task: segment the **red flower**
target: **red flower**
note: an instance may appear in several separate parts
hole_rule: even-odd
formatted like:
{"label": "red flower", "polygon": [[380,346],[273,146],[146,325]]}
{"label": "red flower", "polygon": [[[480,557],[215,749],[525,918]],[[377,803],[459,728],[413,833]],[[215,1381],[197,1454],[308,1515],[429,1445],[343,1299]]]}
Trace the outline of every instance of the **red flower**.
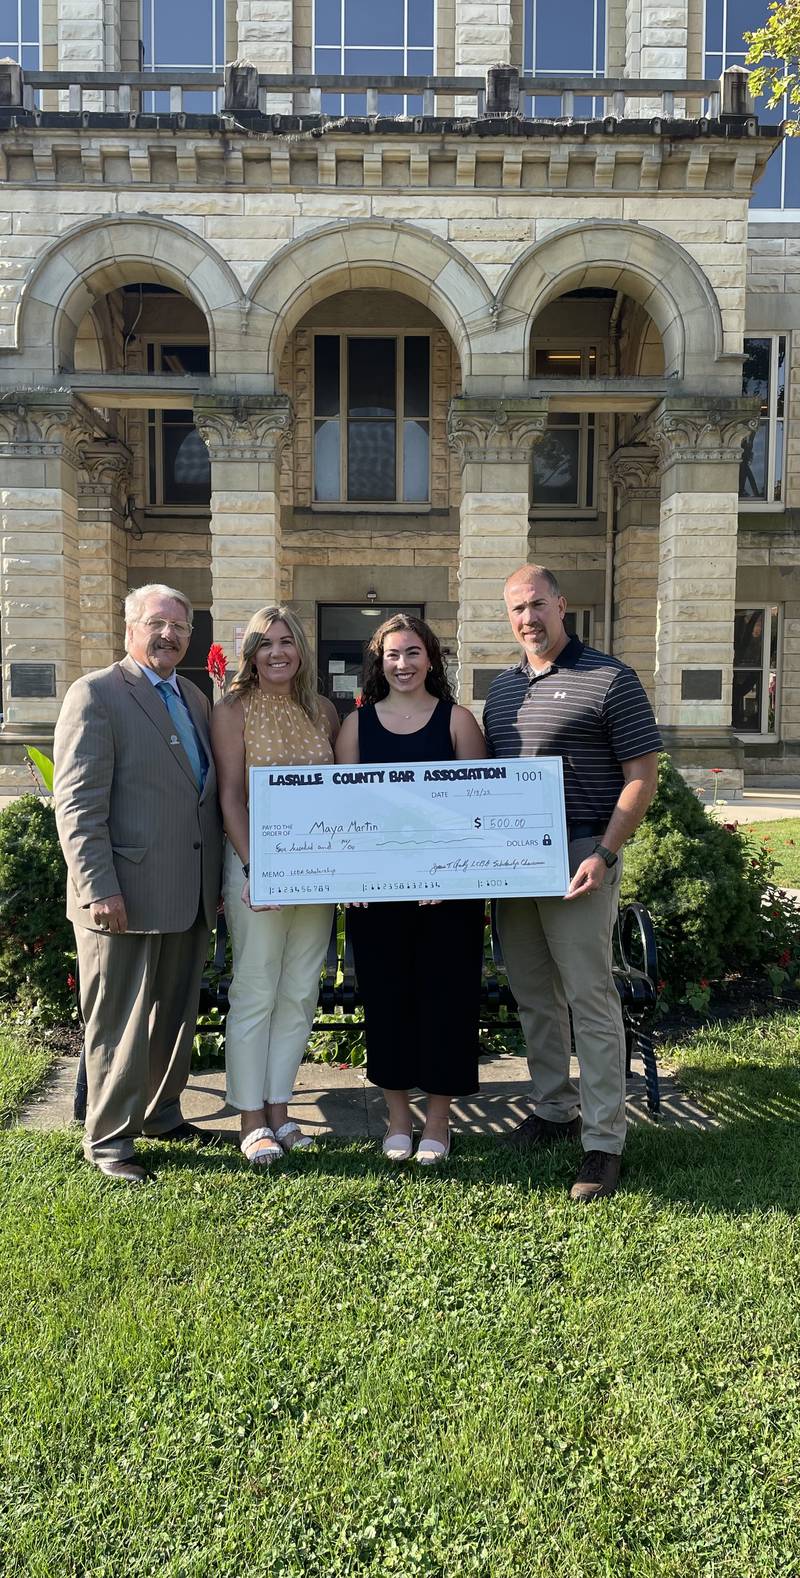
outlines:
{"label": "red flower", "polygon": [[71,973],[67,974],[66,982],[67,986],[70,991],[74,990],[76,986],[76,981],[74,977]]}
{"label": "red flower", "polygon": [[723,770],[718,768],[710,769],[711,773],[715,775],[721,774]]}
{"label": "red flower", "polygon": [[355,708],[361,708],[364,704],[364,700],[363,695],[364,694],[360,693],[355,696]]}
{"label": "red flower", "polygon": [[207,671],[220,690],[224,690],[225,677],[227,666],[227,661],[222,645],[213,642],[209,650],[207,658]]}
{"label": "red flower", "polygon": [[790,954],[790,950],[786,947],[779,957],[778,962],[779,966],[785,968],[789,963],[791,955]]}
{"label": "red flower", "polygon": [[659,992],[663,991],[666,987],[666,980],[662,978],[658,980],[657,987]]}
{"label": "red flower", "polygon": [[708,989],[709,985],[709,981],[705,978],[701,978],[699,983],[700,987],[704,989]]}

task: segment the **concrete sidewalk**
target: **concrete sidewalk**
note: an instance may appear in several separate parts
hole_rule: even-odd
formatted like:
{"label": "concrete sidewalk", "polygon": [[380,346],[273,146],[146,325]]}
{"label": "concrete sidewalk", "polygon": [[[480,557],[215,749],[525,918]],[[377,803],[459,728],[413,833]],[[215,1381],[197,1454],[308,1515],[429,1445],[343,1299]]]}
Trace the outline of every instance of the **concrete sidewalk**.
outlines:
{"label": "concrete sidewalk", "polygon": [[721,794],[714,806],[712,789],[699,798],[707,811],[721,821],[743,824],[793,818],[800,818],[800,793],[788,791],[747,789],[742,792]]}
{"label": "concrete sidewalk", "polygon": [[[385,1109],[380,1091],[367,1082],[364,1070],[309,1063],[301,1065],[291,1113],[308,1132],[318,1137],[381,1139],[385,1131]],[[453,1128],[458,1134],[499,1135],[512,1129],[529,1111],[527,1066],[524,1058],[509,1056],[481,1060],[481,1094],[454,1102]],[[634,1063],[634,1073],[628,1085],[628,1114],[630,1121],[651,1125],[674,1125],[703,1131],[715,1126],[717,1120],[681,1092],[669,1072],[661,1072],[661,1113],[655,1116],[648,1111],[642,1069]],[[26,1106],[20,1120],[24,1127],[40,1131],[66,1129],[72,1124],[72,1103],[77,1061],[66,1056],[58,1061],[43,1091]],[[182,1103],[185,1117],[213,1131],[228,1134],[235,1144],[238,1115],[226,1106],[224,1070],[216,1069],[192,1075]],[[422,1112],[418,1102],[415,1109],[418,1123],[422,1127]]]}

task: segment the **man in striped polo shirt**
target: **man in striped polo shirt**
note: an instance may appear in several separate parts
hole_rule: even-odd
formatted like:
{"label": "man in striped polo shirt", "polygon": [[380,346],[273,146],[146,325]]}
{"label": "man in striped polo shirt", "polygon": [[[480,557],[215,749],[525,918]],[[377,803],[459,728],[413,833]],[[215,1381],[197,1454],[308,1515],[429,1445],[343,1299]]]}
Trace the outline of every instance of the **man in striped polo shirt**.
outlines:
{"label": "man in striped polo shirt", "polygon": [[[640,823],[655,793],[660,739],[650,704],[635,672],[616,659],[586,646],[563,629],[566,604],[552,571],[530,563],[513,572],[505,584],[505,600],[514,635],[524,652],[522,661],[493,680],[482,719],[491,756],[500,757],[560,756],[563,764],[571,882],[564,898],[498,900],[496,922],[525,1037],[532,1087],[532,1112],[505,1142],[515,1146],[547,1146],[580,1136],[586,1156],[570,1192],[572,1200],[586,1202],[612,1194],[617,1186],[626,1131],[625,1044],[620,1004],[612,974],[612,938],[617,915],[622,846]],[[580,1074],[580,1094],[570,1075],[570,1006]]]}

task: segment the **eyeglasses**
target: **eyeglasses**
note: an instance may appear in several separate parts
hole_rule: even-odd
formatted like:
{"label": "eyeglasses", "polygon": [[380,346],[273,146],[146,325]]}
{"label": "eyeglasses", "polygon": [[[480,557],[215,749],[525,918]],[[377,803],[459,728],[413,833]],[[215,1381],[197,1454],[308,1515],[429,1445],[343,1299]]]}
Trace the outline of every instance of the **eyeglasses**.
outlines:
{"label": "eyeglasses", "polygon": [[186,638],[191,634],[192,626],[187,623],[156,618],[135,621],[151,632],[162,634],[170,626],[179,637]]}

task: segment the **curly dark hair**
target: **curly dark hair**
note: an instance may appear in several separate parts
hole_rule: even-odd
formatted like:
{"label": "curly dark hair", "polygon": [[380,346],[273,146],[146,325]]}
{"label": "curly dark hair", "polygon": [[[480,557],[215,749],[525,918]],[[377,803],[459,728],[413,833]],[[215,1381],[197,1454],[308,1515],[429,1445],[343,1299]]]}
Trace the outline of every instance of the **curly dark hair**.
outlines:
{"label": "curly dark hair", "polygon": [[419,636],[425,647],[431,666],[425,682],[427,691],[440,699],[453,700],[453,693],[446,672],[439,640],[426,622],[417,616],[397,613],[384,622],[374,633],[369,643],[365,657],[362,692],[363,704],[373,704],[384,699],[389,693],[389,686],[383,671],[383,651],[386,638],[398,631],[410,631]]}

